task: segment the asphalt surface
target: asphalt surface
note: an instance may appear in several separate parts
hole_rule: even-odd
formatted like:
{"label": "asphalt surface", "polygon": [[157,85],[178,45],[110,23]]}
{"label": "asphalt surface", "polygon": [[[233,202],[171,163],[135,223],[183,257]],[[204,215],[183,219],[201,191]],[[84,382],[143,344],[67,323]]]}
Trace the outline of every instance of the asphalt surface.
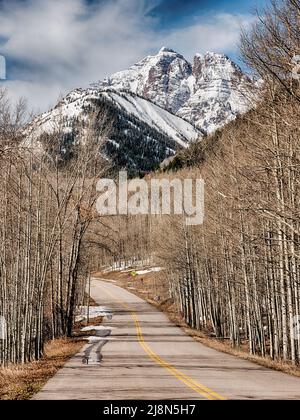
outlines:
{"label": "asphalt surface", "polygon": [[206,400],[241,399],[300,399],[300,379],[274,371],[206,347],[195,341],[182,330],[174,325],[164,314],[140,298],[110,282],[92,279],[91,295],[99,305],[104,306],[110,314],[105,319],[103,325],[92,342],[88,344],[53,377],[36,396],[34,400],[116,400],[120,399],[133,400],[153,399],[158,400],[164,399],[173,400],[187,399],[192,400],[201,399]]}

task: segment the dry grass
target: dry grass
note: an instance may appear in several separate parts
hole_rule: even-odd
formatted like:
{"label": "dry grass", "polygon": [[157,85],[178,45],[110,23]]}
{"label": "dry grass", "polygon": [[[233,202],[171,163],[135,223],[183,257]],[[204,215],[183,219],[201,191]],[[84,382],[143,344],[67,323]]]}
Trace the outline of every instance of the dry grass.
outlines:
{"label": "dry grass", "polygon": [[[94,277],[98,276],[102,278],[117,280],[117,284],[127,289],[131,292],[146,300],[151,304],[163,311],[169,318],[174,323],[197,341],[206,346],[221,352],[241,358],[241,359],[256,363],[261,366],[285,373],[293,376],[300,377],[300,366],[296,366],[291,363],[283,362],[279,360],[273,360],[269,357],[253,356],[247,352],[247,343],[240,349],[233,348],[228,340],[221,340],[214,338],[203,332],[190,328],[179,315],[172,301],[165,298],[167,295],[167,289],[163,287],[164,281],[164,277],[163,272],[159,273],[151,273],[141,276],[131,277],[129,273],[113,272],[106,274],[99,273]],[[161,296],[160,302],[155,301],[155,296]]]}
{"label": "dry grass", "polygon": [[78,352],[84,344],[82,338],[65,338],[51,341],[46,344],[44,356],[41,360],[23,365],[12,365],[4,369],[0,369],[0,400],[28,400],[37,392],[41,389],[44,384],[66,363],[68,359]]}
{"label": "dry grass", "polygon": [[[63,367],[68,360],[74,355],[79,352],[86,342],[84,338],[91,335],[93,331],[82,332],[81,328],[87,325],[85,320],[75,324],[72,338],[66,338],[58,339],[48,342],[45,346],[43,358],[36,362],[28,363],[24,365],[10,365],[8,368],[0,369],[0,400],[27,400],[32,398],[43,386],[48,380],[56,374],[59,369]],[[103,319],[102,317],[91,319],[88,325],[100,325]]]}
{"label": "dry grass", "polygon": [[[238,357],[244,360],[252,362],[264,367],[285,373],[293,376],[300,377],[300,367],[296,366],[291,363],[283,362],[279,360],[274,360],[268,357],[263,357],[256,355],[250,355],[246,350],[233,348],[228,340],[221,340],[211,337],[204,333],[191,328],[182,320],[176,315],[172,312],[167,312],[169,319],[173,321],[177,325],[183,329],[186,333],[192,337],[197,341],[206,346],[221,352]],[[243,345],[246,349],[247,344]]]}

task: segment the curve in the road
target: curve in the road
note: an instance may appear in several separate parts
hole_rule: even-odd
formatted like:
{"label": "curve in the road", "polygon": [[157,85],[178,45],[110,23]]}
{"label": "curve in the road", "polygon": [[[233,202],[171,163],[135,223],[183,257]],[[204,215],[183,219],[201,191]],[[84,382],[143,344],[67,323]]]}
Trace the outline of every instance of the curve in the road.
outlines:
{"label": "curve in the road", "polygon": [[170,373],[187,386],[192,389],[205,398],[211,400],[226,400],[226,398],[222,396],[210,389],[199,383],[195,381],[187,375],[183,373],[167,362],[155,353],[149,346],[145,341],[140,324],[138,317],[132,307],[115,296],[111,292],[107,291],[105,292],[109,295],[126,309],[130,311],[131,317],[133,318],[136,328],[138,341],[145,352],[152,360],[164,368]]}
{"label": "curve in the road", "polygon": [[[101,362],[93,363],[94,347],[92,351],[92,357],[89,364],[81,363],[89,350],[92,341],[86,344],[42,389],[33,399],[38,400],[163,400],[219,400],[223,399],[270,400],[280,399],[289,400],[300,400],[300,379],[286,374],[274,371],[245,360],[211,349],[194,340],[169,320],[167,316],[144,300],[111,282],[100,279],[92,279],[91,288],[91,295],[97,304],[109,309],[110,316],[104,318],[101,333],[100,338],[108,342],[101,349]],[[107,336],[108,330],[112,333]]]}

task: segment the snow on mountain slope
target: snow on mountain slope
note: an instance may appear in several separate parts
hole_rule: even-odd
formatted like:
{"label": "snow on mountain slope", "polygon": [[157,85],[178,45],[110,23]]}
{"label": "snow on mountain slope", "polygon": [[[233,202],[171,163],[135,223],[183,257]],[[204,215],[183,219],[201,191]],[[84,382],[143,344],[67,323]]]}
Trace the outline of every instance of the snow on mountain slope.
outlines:
{"label": "snow on mountain slope", "polygon": [[113,89],[119,91],[125,90],[138,94],[177,115],[184,118],[205,132],[211,132],[221,127],[233,119],[239,114],[248,110],[251,105],[249,92],[253,86],[251,80],[243,73],[241,69],[226,56],[222,54],[210,53],[203,55],[197,54],[192,65],[181,55],[168,48],[163,47],[157,55],[147,57],[127,70],[119,72],[94,85],[99,89]]}
{"label": "snow on mountain slope", "polygon": [[104,115],[112,126],[109,136],[102,149],[103,155],[110,159],[112,167],[119,168],[126,168],[133,176],[151,171],[158,167],[162,161],[174,155],[178,149],[185,147],[198,138],[201,134],[194,126],[151,102],[130,92],[102,91],[95,89],[77,89],[70,93],[51,110],[35,118],[26,128],[24,133],[26,144],[38,148],[43,152],[50,154],[49,139],[43,134],[59,133],[61,156],[65,159],[72,155],[74,144],[81,139],[81,130],[88,126],[91,121],[94,125],[93,116],[100,111],[100,119]]}
{"label": "snow on mountain slope", "polygon": [[154,104],[140,97],[128,94],[121,94],[114,92],[104,92],[102,95],[110,98],[129,113],[135,115],[140,120],[146,123],[160,131],[166,134],[177,142],[181,147],[187,147],[189,142],[196,140],[199,136],[199,131],[189,123]]}
{"label": "snow on mountain slope", "polygon": [[193,126],[179,117],[174,115],[155,104],[133,94],[122,92],[100,91],[93,89],[77,89],[69,94],[52,110],[43,114],[32,121],[32,123],[26,128],[29,134],[30,128],[34,128],[35,138],[43,133],[50,133],[54,131],[62,124],[64,131],[72,131],[72,121],[78,118],[87,119],[83,112],[84,108],[94,101],[105,98],[117,107],[136,117],[136,118],[154,128],[177,142],[180,147],[187,147],[189,142],[196,140],[201,133]]}

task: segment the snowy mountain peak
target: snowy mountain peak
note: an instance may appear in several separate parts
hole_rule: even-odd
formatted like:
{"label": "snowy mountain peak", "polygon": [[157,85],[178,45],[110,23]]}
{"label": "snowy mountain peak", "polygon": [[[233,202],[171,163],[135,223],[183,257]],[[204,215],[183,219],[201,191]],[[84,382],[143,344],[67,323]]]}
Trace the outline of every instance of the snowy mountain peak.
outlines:
{"label": "snowy mountain peak", "polygon": [[246,91],[251,83],[250,80],[234,62],[224,54],[209,52],[202,54],[196,54],[192,65],[184,57],[168,47],[162,47],[156,55],[148,56],[131,67],[127,70],[116,73],[103,81],[97,83],[96,87],[101,90],[110,89],[121,91],[129,91],[145,98],[165,109],[187,120],[198,127],[201,131],[211,132],[235,118],[238,114],[246,111],[249,107]]}
{"label": "snowy mountain peak", "polygon": [[177,55],[179,54],[177,53],[172,49],[164,46],[160,49],[159,54],[168,53],[173,53]]}
{"label": "snowy mountain peak", "polygon": [[210,52],[208,52],[204,54],[199,54],[199,53],[195,55],[193,65],[196,66],[200,63],[207,68],[209,68],[211,72],[216,71],[223,69],[224,71],[228,70],[237,71],[242,74],[242,71],[239,66],[230,59],[227,55],[218,53]]}
{"label": "snowy mountain peak", "polygon": [[217,53],[212,51],[208,51],[204,54],[198,53],[195,54],[195,57],[202,57],[214,59],[218,60],[221,59],[225,59],[230,60],[230,59],[226,54],[222,53]]}
{"label": "snowy mountain peak", "polygon": [[95,85],[99,90],[112,89],[120,91],[129,91],[139,95],[151,101],[165,109],[173,113],[177,112],[190,95],[187,79],[192,75],[192,66],[184,57],[169,48],[163,47],[156,56],[148,56],[128,69],[114,74],[108,78],[100,82]]}
{"label": "snowy mountain peak", "polygon": [[153,169],[164,159],[174,154],[177,148],[185,147],[205,132],[209,133],[223,126],[241,113],[246,112],[250,105],[247,99],[248,86],[254,84],[230,58],[223,54],[209,52],[205,54],[196,54],[192,64],[181,55],[167,47],[162,47],[156,55],[147,56],[126,70],[116,73],[87,89],[75,89],[59,102],[55,108],[37,118],[29,125],[27,133],[35,132],[38,138],[44,133],[51,133],[62,118],[63,127],[62,150],[70,150],[78,139],[78,126],[85,127],[91,117],[91,111],[101,109],[108,113],[115,129],[106,143],[105,155],[110,157],[121,167],[128,167],[134,171],[148,171]]}
{"label": "snowy mountain peak", "polygon": [[242,71],[239,66],[232,61],[229,57],[224,54],[215,53],[211,52],[207,52],[206,54],[196,54],[194,58],[193,67],[193,74],[197,79],[201,78],[206,80],[211,79],[217,80],[218,79],[229,80],[233,81],[234,80],[239,83],[242,79],[246,79]]}

